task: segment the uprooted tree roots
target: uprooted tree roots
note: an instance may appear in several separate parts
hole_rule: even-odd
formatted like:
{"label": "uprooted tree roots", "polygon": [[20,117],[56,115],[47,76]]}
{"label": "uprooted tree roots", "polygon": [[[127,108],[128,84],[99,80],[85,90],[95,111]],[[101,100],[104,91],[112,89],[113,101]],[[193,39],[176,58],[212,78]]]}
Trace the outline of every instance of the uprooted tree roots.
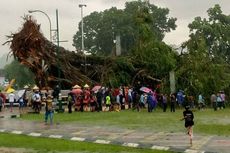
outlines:
{"label": "uprooted tree roots", "polygon": [[[125,82],[133,82],[132,78],[141,71],[143,71],[141,68],[133,67],[132,59],[126,56],[124,60],[122,57],[103,57],[88,55],[86,56],[80,52],[71,52],[66,50],[62,47],[58,47],[54,44],[45,38],[40,31],[40,26],[33,20],[31,16],[27,16],[23,18],[25,21],[21,30],[17,33],[8,36],[10,44],[11,52],[15,58],[22,64],[26,65],[35,75],[35,81],[39,87],[43,87],[48,86],[52,87],[59,82],[63,86],[68,88],[75,84],[82,85],[86,83],[89,84],[102,83],[106,84],[111,83],[111,80],[115,78],[116,82],[122,81],[120,75],[130,75],[125,78],[130,80]],[[120,73],[118,72],[126,72],[124,73]]]}

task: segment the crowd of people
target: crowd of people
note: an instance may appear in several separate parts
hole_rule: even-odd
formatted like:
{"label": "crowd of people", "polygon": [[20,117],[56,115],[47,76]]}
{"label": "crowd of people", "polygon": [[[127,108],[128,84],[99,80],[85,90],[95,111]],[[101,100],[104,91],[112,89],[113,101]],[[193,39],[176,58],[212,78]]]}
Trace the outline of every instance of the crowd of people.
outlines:
{"label": "crowd of people", "polygon": [[[90,88],[87,84],[82,87],[75,85],[69,92],[66,101],[69,114],[73,111],[78,111],[80,112],[89,111],[93,112],[98,111],[119,111],[123,109],[131,109],[139,111],[145,109],[149,112],[153,111],[157,108],[161,108],[163,112],[167,112],[166,111],[169,106],[171,112],[175,112],[175,108],[180,108],[184,107],[188,104],[193,110],[196,106],[200,110],[204,109],[207,105],[206,106],[205,100],[207,102],[201,94],[198,95],[197,100],[192,96],[185,95],[182,89],[175,93],[169,95],[150,90],[148,91],[141,91],[139,89],[132,87],[128,87],[122,86],[118,88],[113,89],[100,86],[96,86],[99,88]],[[53,103],[49,104],[57,105],[61,90],[58,84],[53,90],[47,89],[42,91],[36,86],[32,88],[32,92],[28,92],[28,86],[25,90],[25,94],[17,100],[19,106],[19,110],[22,111],[25,106],[31,106],[38,114],[41,110],[43,105],[47,106],[47,99],[51,99]],[[213,93],[210,98],[210,101],[214,110],[223,109],[226,105],[226,98],[224,93],[225,92],[221,91],[216,94]],[[2,93],[0,95],[0,112],[6,100],[8,100],[11,112],[15,101],[15,94],[12,92],[7,95],[7,96]],[[52,109],[55,110],[55,108]]]}
{"label": "crowd of people", "polygon": [[[183,111],[183,117],[184,118],[180,119],[185,121],[185,127],[189,136],[190,143],[192,146],[192,138],[193,136],[192,127],[194,124],[194,117],[193,113],[190,109],[198,108],[198,110],[203,110],[207,105],[206,103],[208,100],[204,98],[201,92],[197,97],[197,99],[192,96],[185,95],[182,89],[177,92],[169,95],[157,92],[150,89],[146,90],[142,90],[138,88],[121,86],[121,87],[112,89],[100,86],[96,86],[91,89],[87,84],[81,88],[79,85],[75,85],[68,93],[66,100],[67,105],[68,113],[72,113],[72,111],[81,112],[88,112],[111,111],[115,111],[119,112],[123,109],[130,109],[135,110],[139,112],[143,109],[151,113],[157,109],[155,108],[161,108],[163,112],[166,112],[168,106],[170,108],[170,112],[175,112],[175,108],[185,108],[185,111]],[[55,110],[60,111],[61,107],[57,108],[56,105],[62,103],[62,96],[60,95],[61,91],[60,87],[58,85],[53,89],[40,90],[37,86],[32,88],[32,92],[25,86],[24,93],[21,97],[18,98],[19,111],[23,114],[23,107],[31,107],[36,113],[40,113],[44,105],[45,113],[45,123],[47,124],[49,119],[50,124],[54,123],[53,122],[53,117]],[[217,93],[218,94],[212,93],[209,100],[211,105],[215,111],[220,109],[224,109],[227,103],[225,94],[222,90]],[[13,107],[16,100],[14,92],[11,92],[6,95],[0,92],[0,112],[2,111],[2,107],[4,107],[5,102],[8,101],[9,102],[10,110],[11,112]]]}

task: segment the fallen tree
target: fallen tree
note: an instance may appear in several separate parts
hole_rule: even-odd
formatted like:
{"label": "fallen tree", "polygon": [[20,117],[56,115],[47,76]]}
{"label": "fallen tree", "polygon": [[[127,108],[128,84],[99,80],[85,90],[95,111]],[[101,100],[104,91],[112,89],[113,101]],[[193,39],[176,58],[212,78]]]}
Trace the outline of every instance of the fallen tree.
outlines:
{"label": "fallen tree", "polygon": [[10,43],[11,53],[17,61],[25,65],[35,74],[35,82],[39,87],[43,87],[47,86],[52,87],[59,83],[65,88],[69,88],[76,84],[82,85],[86,83],[92,85],[97,83],[104,84],[112,86],[122,84],[134,84],[136,79],[150,79],[154,81],[161,82],[161,80],[153,78],[148,72],[147,70],[142,67],[142,63],[135,62],[134,58],[129,56],[123,57],[112,57],[114,56],[106,57],[95,56],[89,55],[85,55],[80,52],[73,52],[65,50],[63,47],[58,47],[54,44],[45,38],[40,31],[40,26],[33,20],[31,16],[23,17],[25,21],[22,28],[20,29],[18,33],[15,33],[8,36],[9,40],[5,43]]}

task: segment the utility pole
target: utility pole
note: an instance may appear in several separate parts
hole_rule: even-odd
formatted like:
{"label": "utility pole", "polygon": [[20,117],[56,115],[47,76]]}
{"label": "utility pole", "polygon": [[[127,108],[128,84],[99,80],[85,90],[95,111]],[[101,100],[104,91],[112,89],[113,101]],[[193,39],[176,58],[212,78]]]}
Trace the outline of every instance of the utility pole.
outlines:
{"label": "utility pole", "polygon": [[81,9],[81,27],[82,41],[82,53],[84,53],[84,59],[85,57],[84,62],[84,70],[86,74],[86,56],[84,52],[84,30],[83,26],[84,28],[83,15],[83,7],[86,7],[86,4],[79,4],[79,6]]}
{"label": "utility pole", "polygon": [[59,31],[58,16],[58,11],[56,8],[56,19],[57,29],[56,30],[57,34],[56,32],[57,38],[57,52],[56,52],[58,59],[57,58],[58,62],[57,60],[58,64],[57,62],[58,68],[58,80],[59,78],[58,82],[59,88],[60,86],[60,68],[59,53]]}
{"label": "utility pole", "polygon": [[[56,33],[57,37],[56,35],[57,43],[57,50],[56,52],[57,60],[58,76],[58,83],[59,89],[61,89],[61,85],[60,80],[61,76],[59,75],[61,75],[60,71],[61,73],[60,68],[60,61],[59,54],[60,56],[59,49],[59,42],[60,44],[59,37],[59,29],[58,14],[58,9],[56,9],[56,22],[57,26]],[[61,93],[59,93],[58,98],[59,110],[57,111],[61,112],[65,112],[64,111],[62,107],[62,97]]]}

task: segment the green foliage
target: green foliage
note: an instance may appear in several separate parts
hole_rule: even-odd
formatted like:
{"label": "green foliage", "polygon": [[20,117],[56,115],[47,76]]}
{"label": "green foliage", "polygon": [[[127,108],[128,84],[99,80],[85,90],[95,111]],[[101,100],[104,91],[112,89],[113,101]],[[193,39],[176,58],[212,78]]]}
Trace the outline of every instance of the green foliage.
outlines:
{"label": "green foliage", "polygon": [[136,73],[135,69],[136,70],[133,64],[132,60],[130,60],[126,57],[118,57],[117,59],[116,57],[114,63],[111,63],[110,68],[105,71],[104,74],[103,78],[105,78],[101,81],[103,81],[103,83],[110,87],[118,87],[122,84],[124,85],[128,85],[130,84],[130,80],[132,80],[132,76]]}
{"label": "green foliage", "polygon": [[194,21],[190,24],[189,23],[190,33],[191,31],[190,37],[193,42],[192,44],[190,41],[191,46],[190,49],[197,50],[197,46],[199,42],[199,39],[203,39],[204,43],[207,45],[206,52],[211,56],[213,56],[213,58],[217,58],[221,57],[228,62],[229,62],[230,52],[230,45],[229,47],[230,39],[230,17],[229,15],[225,15],[223,14],[219,5],[215,5],[212,9],[211,7],[207,12],[208,12],[209,19],[205,19],[207,18],[201,19],[201,17],[196,17]]}
{"label": "green foliage", "polygon": [[25,85],[30,84],[34,84],[34,76],[32,72],[25,66],[20,64],[18,61],[14,60],[11,64],[6,65],[4,68],[5,73],[5,77],[9,80],[14,79],[16,79],[16,83],[17,87],[21,88]]}
{"label": "green foliage", "polygon": [[[121,43],[122,53],[125,54],[129,53],[134,46],[138,42],[142,39],[150,40],[150,38],[154,38],[160,41],[164,38],[165,33],[175,29],[176,27],[175,23],[176,19],[168,17],[169,9],[159,8],[152,4],[139,0],[137,1],[127,2],[125,8],[126,9],[121,10],[114,7],[111,8],[102,12],[94,12],[84,18],[84,25],[85,47],[88,52],[95,54],[110,55],[112,51],[115,47],[114,40],[118,33],[121,37]],[[81,46],[81,23],[79,23],[79,30],[74,36],[73,40],[73,44],[78,50]]]}
{"label": "green foliage", "polygon": [[[223,15],[219,5],[215,5],[214,8],[210,8],[208,11],[209,19],[201,19],[201,17],[196,17],[193,22],[189,24],[190,32],[191,32],[189,40],[183,44],[183,47],[188,50],[182,54],[179,58],[177,67],[178,89],[184,89],[187,93],[187,94],[196,96],[200,93],[206,96],[207,100],[212,92],[217,92],[224,89],[225,90],[229,88],[230,82],[230,77],[229,54],[230,48],[229,44],[230,36],[229,32],[230,28],[230,20],[229,16]],[[209,100],[206,101],[209,102]]]}

